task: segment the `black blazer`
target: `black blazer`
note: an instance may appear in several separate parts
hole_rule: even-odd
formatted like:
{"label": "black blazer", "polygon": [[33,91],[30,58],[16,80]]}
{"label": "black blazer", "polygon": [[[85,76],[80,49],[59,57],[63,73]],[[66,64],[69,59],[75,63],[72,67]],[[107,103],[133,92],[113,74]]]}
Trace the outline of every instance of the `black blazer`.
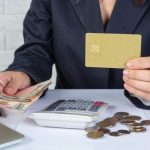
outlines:
{"label": "black blazer", "polygon": [[24,45],[19,48],[16,52],[14,61],[7,70],[11,70],[22,71],[26,73],[37,83],[51,78],[52,66],[55,62],[56,66],[58,75],[56,88],[92,88],[123,88],[122,71],[118,69],[94,68],[85,68],[85,33],[89,32],[102,33],[125,33],[140,34],[143,36],[142,41],[142,56],[150,56],[150,4],[149,0],[142,6],[136,6],[133,2],[133,0],[117,0],[114,10],[108,24],[105,30],[102,23],[98,0],[32,0],[31,6],[25,18],[24,23]]}

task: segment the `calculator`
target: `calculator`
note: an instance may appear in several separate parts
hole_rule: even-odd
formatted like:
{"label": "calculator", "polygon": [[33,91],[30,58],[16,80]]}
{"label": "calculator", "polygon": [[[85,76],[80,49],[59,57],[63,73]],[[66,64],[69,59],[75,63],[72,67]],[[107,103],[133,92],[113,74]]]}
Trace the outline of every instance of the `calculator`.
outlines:
{"label": "calculator", "polygon": [[59,100],[57,101],[52,104],[45,110],[43,111],[51,111],[60,113],[60,112],[64,113],[68,113],[83,114],[97,114],[106,103],[105,103],[102,101],[94,101],[78,100]]}
{"label": "calculator", "polygon": [[69,128],[82,129],[86,128],[89,123],[96,122],[101,115],[105,112],[108,106],[108,104],[102,101],[98,101],[80,100],[75,100],[73,99],[69,100],[65,100],[61,99],[56,101],[50,105],[45,109],[43,111],[39,112],[32,113],[29,117],[35,120],[38,125],[43,126],[52,127]]}

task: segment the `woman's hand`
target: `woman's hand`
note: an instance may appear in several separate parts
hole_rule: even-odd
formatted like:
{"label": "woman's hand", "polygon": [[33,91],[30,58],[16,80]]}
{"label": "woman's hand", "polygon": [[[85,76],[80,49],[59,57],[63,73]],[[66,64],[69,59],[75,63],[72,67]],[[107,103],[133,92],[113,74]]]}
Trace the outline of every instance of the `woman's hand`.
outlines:
{"label": "woman's hand", "polygon": [[28,75],[22,72],[10,71],[6,71],[4,72],[0,72],[0,93],[4,93],[8,95],[15,95],[18,91],[26,88],[30,86],[31,83],[30,78]]}
{"label": "woman's hand", "polygon": [[140,57],[142,58],[137,58],[129,61],[126,66],[128,67],[123,71],[123,79],[125,83],[124,84],[124,88],[129,92],[135,95],[136,96],[143,98],[147,100],[150,100],[150,57]]}

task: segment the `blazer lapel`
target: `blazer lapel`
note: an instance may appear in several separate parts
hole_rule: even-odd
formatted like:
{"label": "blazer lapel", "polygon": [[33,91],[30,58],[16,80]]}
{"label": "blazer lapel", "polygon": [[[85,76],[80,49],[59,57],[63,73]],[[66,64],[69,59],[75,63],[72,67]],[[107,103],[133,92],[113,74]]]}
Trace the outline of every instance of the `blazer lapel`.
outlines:
{"label": "blazer lapel", "polygon": [[104,30],[101,18],[100,12],[99,1],[97,0],[71,0],[71,2],[75,11],[79,18],[82,24],[86,30],[86,32],[94,32],[92,33],[99,32],[104,32]]}
{"label": "blazer lapel", "polygon": [[116,5],[113,12],[111,17],[107,26],[106,32],[109,33],[130,33],[134,32],[134,30],[142,18],[147,9],[148,9],[149,5],[149,0],[144,4],[146,5],[140,6],[135,6],[135,5],[132,0],[117,0]]}

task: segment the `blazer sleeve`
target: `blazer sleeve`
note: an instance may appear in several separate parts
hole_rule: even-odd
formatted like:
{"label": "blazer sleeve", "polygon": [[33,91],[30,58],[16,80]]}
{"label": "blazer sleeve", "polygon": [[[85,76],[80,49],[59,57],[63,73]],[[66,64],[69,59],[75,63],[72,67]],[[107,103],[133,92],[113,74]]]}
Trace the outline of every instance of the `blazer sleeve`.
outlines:
{"label": "blazer sleeve", "polygon": [[29,11],[28,11],[23,24],[24,27],[23,32],[24,39],[24,43],[21,47],[17,49],[15,53],[15,57],[13,63],[5,70],[10,71],[21,71],[29,75],[34,82],[37,83],[47,80],[51,77],[52,71],[52,66],[54,62],[53,53],[52,28],[51,8],[50,1],[48,0],[32,0],[32,2]]}

